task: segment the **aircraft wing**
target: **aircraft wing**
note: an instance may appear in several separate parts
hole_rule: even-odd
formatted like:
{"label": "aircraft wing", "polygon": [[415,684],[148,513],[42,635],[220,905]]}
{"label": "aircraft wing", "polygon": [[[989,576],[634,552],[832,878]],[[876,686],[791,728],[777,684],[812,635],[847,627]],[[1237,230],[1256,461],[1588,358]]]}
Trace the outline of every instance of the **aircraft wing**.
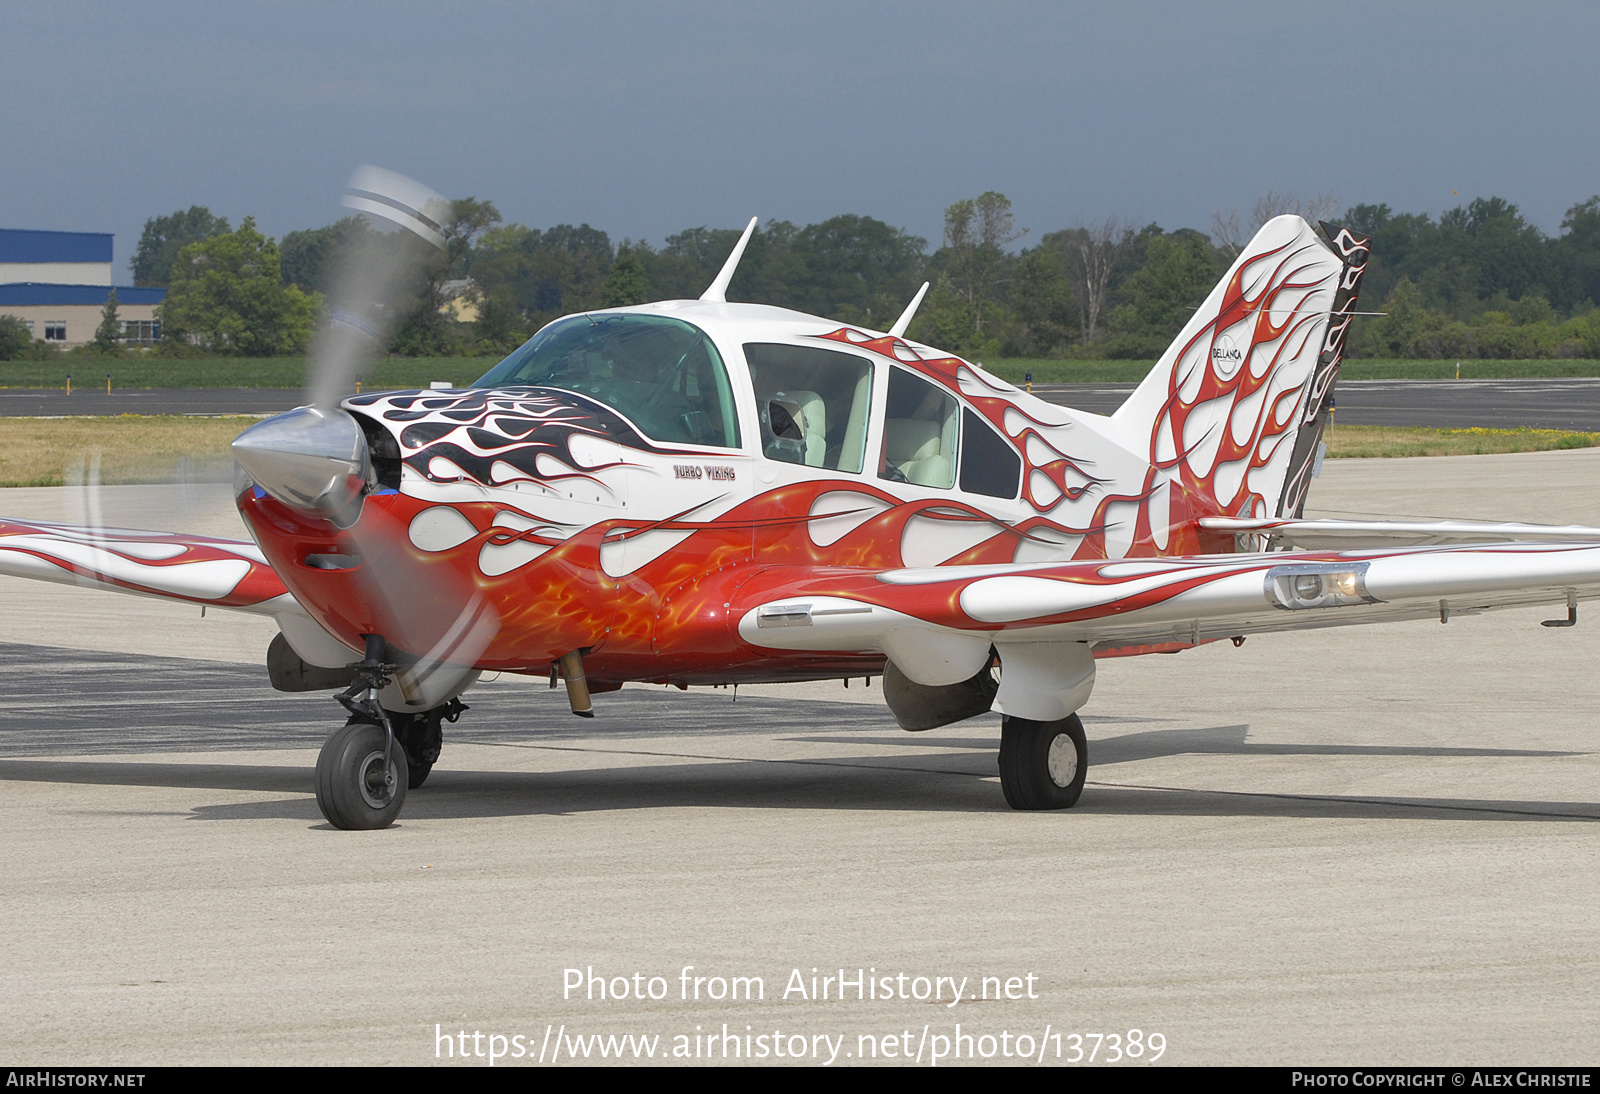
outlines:
{"label": "aircraft wing", "polygon": [[304,614],[254,543],[196,535],[77,526],[0,517],[0,574],[101,588],[269,615]]}
{"label": "aircraft wing", "polygon": [[[917,684],[939,686],[966,680],[988,664],[991,647],[1001,655],[1003,702],[1012,665],[1025,666],[1035,692],[1071,692],[1064,665],[1092,679],[1087,653],[1149,652],[1250,634],[1456,615],[1542,603],[1559,604],[1575,616],[1577,600],[1600,597],[1600,544],[1600,538],[1579,542],[1547,542],[1103,560],[1080,560],[1056,564],[952,566],[872,572],[836,570],[778,584],[752,580],[738,618],[739,635],[753,645],[777,649],[881,652]],[[1061,717],[1076,707],[1032,700],[1012,702],[1008,711],[1035,718]]]}

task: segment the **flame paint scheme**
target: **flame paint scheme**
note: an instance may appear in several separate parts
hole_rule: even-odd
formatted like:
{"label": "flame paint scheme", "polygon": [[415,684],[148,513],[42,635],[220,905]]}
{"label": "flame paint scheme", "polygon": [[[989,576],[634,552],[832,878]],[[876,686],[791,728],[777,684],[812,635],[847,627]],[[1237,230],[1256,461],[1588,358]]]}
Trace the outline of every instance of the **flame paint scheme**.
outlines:
{"label": "flame paint scheme", "polygon": [[[596,692],[636,680],[685,685],[826,678],[896,671],[918,688],[946,689],[1001,666],[994,706],[1011,720],[1060,724],[1090,698],[1095,657],[1175,650],[1224,637],[1592,597],[1600,593],[1600,530],[1516,525],[1309,521],[1300,519],[1366,255],[1366,241],[1329,227],[1327,244],[1297,216],[1266,224],[1128,401],[1109,418],[1047,404],[961,359],[905,339],[770,307],[703,298],[592,314],[672,318],[706,336],[722,360],[740,444],[674,442],[583,390],[520,386],[363,395],[343,400],[374,452],[375,488],[366,488],[354,523],[336,522],[245,481],[237,503],[257,545],[148,533],[89,531],[18,521],[0,522],[0,570],[272,614],[307,663],[332,666],[356,659],[366,635],[419,634],[445,644],[469,602],[493,618],[468,667],[540,674],[576,650]],[[772,391],[758,389],[751,345],[833,351],[868,378],[855,472],[831,458],[770,458]],[[906,432],[892,402],[897,373],[931,387],[949,407],[934,484],[892,471],[891,434]],[[375,573],[389,592],[371,595]]]}

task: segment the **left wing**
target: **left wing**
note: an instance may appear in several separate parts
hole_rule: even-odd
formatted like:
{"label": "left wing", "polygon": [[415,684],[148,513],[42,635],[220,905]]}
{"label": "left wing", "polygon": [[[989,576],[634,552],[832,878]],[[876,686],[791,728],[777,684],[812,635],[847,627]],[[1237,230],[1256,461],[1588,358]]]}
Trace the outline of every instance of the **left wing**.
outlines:
{"label": "left wing", "polygon": [[254,543],[188,534],[85,527],[0,517],[0,574],[111,589],[139,595],[178,600],[268,615],[304,614]]}
{"label": "left wing", "polygon": [[917,685],[953,685],[982,671],[996,651],[1003,666],[998,704],[1004,712],[1044,720],[1063,717],[1087,699],[1093,676],[1092,653],[1146,646],[1173,648],[1247,634],[1435,617],[1544,603],[1562,603],[1575,619],[1577,600],[1600,597],[1600,538],[1574,543],[1548,542],[1080,561],[1055,564],[953,566],[873,572],[836,570],[795,580],[753,580],[741,590],[739,633],[748,643],[779,650],[880,651]]}

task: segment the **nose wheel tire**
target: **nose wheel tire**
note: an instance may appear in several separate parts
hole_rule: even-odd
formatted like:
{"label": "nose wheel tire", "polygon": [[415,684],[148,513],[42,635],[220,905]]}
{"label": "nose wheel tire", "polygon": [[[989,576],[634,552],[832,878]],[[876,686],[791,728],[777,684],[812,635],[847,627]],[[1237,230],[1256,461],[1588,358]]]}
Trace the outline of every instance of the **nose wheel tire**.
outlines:
{"label": "nose wheel tire", "polygon": [[396,819],[404,803],[409,777],[406,753],[397,740],[386,766],[384,760],[386,736],[382,727],[362,722],[354,722],[334,731],[321,750],[316,767],[316,794],[319,807],[327,821],[337,828],[349,830],[369,830],[385,828]]}
{"label": "nose wheel tire", "polygon": [[1048,810],[1069,808],[1077,803],[1083,787],[1088,765],[1086,739],[1080,719],[1074,714],[1058,721],[1042,722],[1007,716],[1003,718],[999,765],[1002,789],[1009,806],[1021,810]]}

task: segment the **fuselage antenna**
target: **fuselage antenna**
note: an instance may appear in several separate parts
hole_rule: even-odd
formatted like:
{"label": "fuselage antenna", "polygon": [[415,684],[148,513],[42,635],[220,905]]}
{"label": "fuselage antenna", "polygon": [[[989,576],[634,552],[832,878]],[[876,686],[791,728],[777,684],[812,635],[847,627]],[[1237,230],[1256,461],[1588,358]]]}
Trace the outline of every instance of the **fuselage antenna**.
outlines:
{"label": "fuselage antenna", "polygon": [[929,282],[924,282],[921,287],[888,332],[890,336],[896,338],[903,337],[917,311],[929,288]]}
{"label": "fuselage antenna", "polygon": [[758,222],[758,217],[752,217],[743,234],[719,273],[712,283],[699,299],[708,302],[726,302],[726,291]]}

